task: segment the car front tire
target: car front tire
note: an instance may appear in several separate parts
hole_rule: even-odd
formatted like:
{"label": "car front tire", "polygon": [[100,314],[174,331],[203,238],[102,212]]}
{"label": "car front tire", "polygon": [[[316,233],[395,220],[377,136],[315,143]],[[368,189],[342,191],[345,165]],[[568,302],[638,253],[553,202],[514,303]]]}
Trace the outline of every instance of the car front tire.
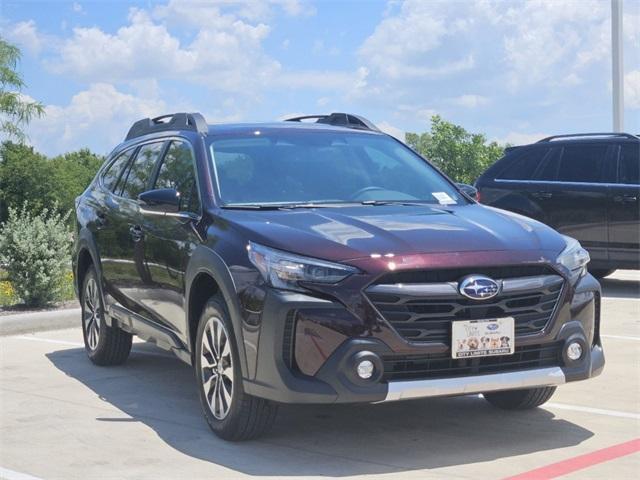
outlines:
{"label": "car front tire", "polygon": [[110,327],[106,325],[104,315],[103,292],[95,269],[92,265],[87,271],[84,278],[81,294],[81,304],[82,326],[85,349],[89,358],[94,364],[102,366],[118,365],[124,363],[128,358],[132,344],[132,335],[122,330],[116,326]]}
{"label": "car front tire", "polygon": [[602,279],[614,273],[616,269],[590,269],[589,272],[591,275],[597,279]]}
{"label": "car front tire", "polygon": [[197,332],[195,354],[195,373],[201,404],[206,421],[214,433],[225,440],[238,441],[253,439],[263,434],[273,425],[277,412],[277,405],[272,402],[248,395],[243,390],[242,377],[232,325],[225,307],[214,297],[207,302],[200,317]]}
{"label": "car front tire", "polygon": [[486,400],[491,404],[496,407],[507,410],[521,410],[532,409],[540,406],[549,400],[555,392],[556,387],[540,387],[536,388],[485,393],[483,395]]}

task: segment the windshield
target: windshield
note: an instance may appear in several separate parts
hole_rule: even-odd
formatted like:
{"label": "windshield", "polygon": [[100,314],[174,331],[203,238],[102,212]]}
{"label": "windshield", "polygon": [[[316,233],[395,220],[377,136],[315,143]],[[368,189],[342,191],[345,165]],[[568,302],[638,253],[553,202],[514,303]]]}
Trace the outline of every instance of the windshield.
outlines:
{"label": "windshield", "polygon": [[354,132],[282,130],[272,132],[257,130],[245,136],[225,137],[211,140],[210,147],[218,184],[219,194],[224,205],[313,204],[385,202],[422,202],[450,205],[466,203],[457,190],[432,167],[408,148],[388,136]]}

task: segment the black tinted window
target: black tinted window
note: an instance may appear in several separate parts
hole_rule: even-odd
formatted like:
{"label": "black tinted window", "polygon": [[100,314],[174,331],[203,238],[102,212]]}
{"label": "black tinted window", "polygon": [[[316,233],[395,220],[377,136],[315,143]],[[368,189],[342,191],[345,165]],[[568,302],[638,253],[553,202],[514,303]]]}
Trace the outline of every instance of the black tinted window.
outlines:
{"label": "black tinted window", "polygon": [[640,184],[640,144],[631,144],[627,145],[623,145],[621,148],[619,166],[618,182],[628,184]]}
{"label": "black tinted window", "polygon": [[280,131],[264,131],[257,135],[252,132],[247,136],[230,136],[226,138],[214,138],[211,144],[212,157],[215,163],[220,194],[225,204],[257,203],[288,203],[311,202],[323,203],[360,202],[370,200],[404,201],[411,200],[448,205],[467,203],[447,180],[415,153],[390,137],[348,130],[338,131],[284,129]]}
{"label": "black tinted window", "polygon": [[602,182],[601,171],[607,149],[607,145],[577,145],[575,146],[565,146],[563,152],[558,171],[557,178],[558,181],[574,182]]}
{"label": "black tinted window", "polygon": [[131,166],[125,183],[121,195],[126,198],[136,199],[138,194],[146,190],[156,162],[161,154],[164,142],[143,145],[138,152]]}
{"label": "black tinted window", "polygon": [[499,175],[498,178],[502,179],[523,180],[531,179],[534,173],[541,163],[548,152],[550,148],[532,148],[518,154],[517,150],[507,161],[508,165]]}
{"label": "black tinted window", "polygon": [[103,174],[102,179],[103,186],[109,190],[113,192],[115,188],[121,173],[135,149],[131,149],[119,155],[109,166]]}
{"label": "black tinted window", "polygon": [[181,201],[180,210],[198,213],[200,208],[192,152],[188,144],[180,141],[173,141],[168,149],[161,166],[154,187],[155,189],[170,188],[177,190],[180,194]]}

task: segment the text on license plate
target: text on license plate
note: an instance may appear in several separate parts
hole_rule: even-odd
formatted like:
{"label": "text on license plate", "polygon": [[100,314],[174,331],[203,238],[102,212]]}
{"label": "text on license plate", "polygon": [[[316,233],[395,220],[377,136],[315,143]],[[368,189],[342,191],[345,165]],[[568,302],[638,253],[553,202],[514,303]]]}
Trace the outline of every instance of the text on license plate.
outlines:
{"label": "text on license plate", "polygon": [[513,317],[502,318],[461,321],[452,321],[452,358],[465,358],[514,354],[515,322]]}

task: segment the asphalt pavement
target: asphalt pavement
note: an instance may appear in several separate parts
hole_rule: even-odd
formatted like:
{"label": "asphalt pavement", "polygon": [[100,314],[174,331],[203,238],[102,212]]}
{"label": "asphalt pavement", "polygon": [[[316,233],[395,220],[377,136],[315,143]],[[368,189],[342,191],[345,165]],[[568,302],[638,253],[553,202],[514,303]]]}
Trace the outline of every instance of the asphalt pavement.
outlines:
{"label": "asphalt pavement", "polygon": [[216,479],[256,477],[338,477],[451,479],[616,478],[640,478],[640,271],[618,272],[604,281],[602,333],[607,363],[603,374],[596,379],[561,386],[550,402],[541,408],[524,412],[505,412],[494,408],[478,396],[430,399],[374,405],[304,406],[283,406],[273,431],[263,439],[244,443],[227,443],[212,435],[201,416],[192,370],[174,357],[144,342],[135,343],[129,362],[119,367],[99,368],[88,362],[83,349],[80,328],[0,337],[0,477],[8,480],[121,478],[132,479]]}

